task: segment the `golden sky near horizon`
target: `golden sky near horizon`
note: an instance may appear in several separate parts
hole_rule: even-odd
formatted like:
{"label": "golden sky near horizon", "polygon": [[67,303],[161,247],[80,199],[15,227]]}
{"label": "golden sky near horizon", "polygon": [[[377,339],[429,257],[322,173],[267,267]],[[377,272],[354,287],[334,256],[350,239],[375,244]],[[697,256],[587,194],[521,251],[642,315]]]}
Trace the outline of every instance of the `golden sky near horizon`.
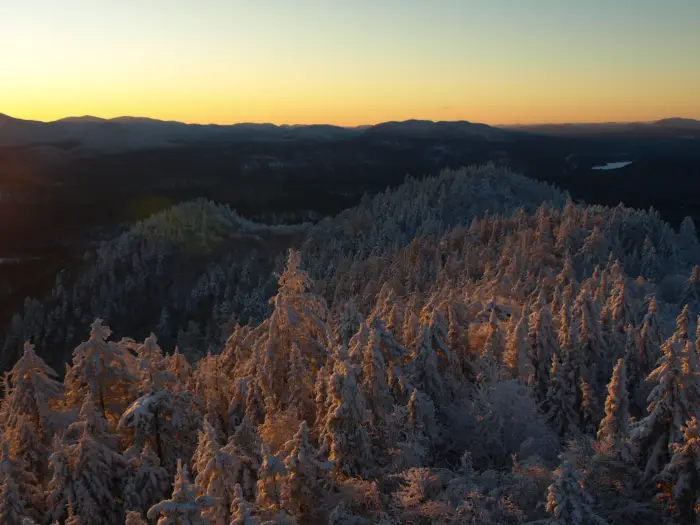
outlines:
{"label": "golden sky near horizon", "polygon": [[550,122],[653,120],[673,116],[700,118],[700,0],[614,0],[565,1],[555,0],[355,0],[260,0],[252,3],[239,0],[139,0],[107,1],[0,0],[0,111],[14,117],[41,120],[88,114],[107,118],[128,115],[204,123],[265,122],[355,125],[405,119],[464,120],[494,124]]}

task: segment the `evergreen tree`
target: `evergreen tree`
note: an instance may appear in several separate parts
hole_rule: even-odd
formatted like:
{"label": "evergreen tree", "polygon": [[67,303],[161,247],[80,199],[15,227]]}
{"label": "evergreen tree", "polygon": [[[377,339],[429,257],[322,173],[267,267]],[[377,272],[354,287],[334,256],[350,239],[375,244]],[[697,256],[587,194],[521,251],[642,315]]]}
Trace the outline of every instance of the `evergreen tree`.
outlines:
{"label": "evergreen tree", "polygon": [[644,476],[648,480],[661,471],[668,460],[668,451],[671,444],[680,442],[682,438],[681,425],[694,416],[698,400],[689,398],[687,389],[683,383],[683,368],[681,357],[683,343],[675,336],[665,343],[662,349],[663,355],[656,368],[648,378],[656,384],[649,397],[648,415],[637,423],[631,431],[631,437],[645,461]]}
{"label": "evergreen tree", "polygon": [[0,487],[0,524],[5,525],[22,525],[27,515],[27,511],[25,502],[20,495],[18,486],[14,481],[11,476],[5,476]]}
{"label": "evergreen tree", "polygon": [[505,342],[502,328],[496,314],[495,309],[491,309],[487,329],[487,333],[482,356],[482,366],[481,364],[482,375],[486,378],[497,378],[505,349]]}
{"label": "evergreen tree", "polygon": [[252,515],[252,506],[244,497],[240,485],[236,485],[234,489],[234,497],[230,511],[232,517],[229,525],[259,525],[259,520]]}
{"label": "evergreen tree", "polygon": [[521,315],[510,334],[506,346],[506,350],[504,356],[504,363],[508,371],[508,376],[512,378],[518,378],[529,385],[534,379],[534,368],[531,361],[532,349],[530,346],[528,336],[529,329],[525,306]]}
{"label": "evergreen tree", "polygon": [[684,343],[689,339],[689,333],[690,317],[689,308],[688,304],[685,304],[681,312],[676,319],[676,333],[679,340]]}
{"label": "evergreen tree", "polygon": [[195,487],[191,484],[186,467],[182,465],[182,461],[178,459],[177,470],[173,485],[173,490],[171,499],[161,501],[150,508],[147,514],[148,520],[153,521],[157,519],[157,525],[209,525],[210,521],[203,514],[204,509],[212,505],[212,499],[207,496],[196,497]]}
{"label": "evergreen tree", "polygon": [[151,506],[165,498],[170,488],[170,482],[169,475],[166,469],[160,466],[160,462],[157,456],[153,451],[149,444],[145,444],[139,458],[131,458],[131,469],[124,488],[123,496],[125,507],[134,511],[138,511],[139,516],[146,513]]}
{"label": "evergreen tree", "polygon": [[645,376],[649,374],[656,366],[656,364],[661,355],[661,345],[664,339],[655,298],[652,296],[648,306],[648,311],[643,320],[642,326],[640,330],[640,349],[645,357],[644,363],[645,367],[641,372],[646,372]]}
{"label": "evergreen tree", "polygon": [[310,369],[309,363],[305,362],[298,345],[294,343],[290,349],[289,362],[289,366],[287,376],[287,385],[286,408],[291,408],[297,411],[298,415],[303,419],[313,419],[315,406],[312,396],[313,388],[314,384]]}
{"label": "evergreen tree", "polygon": [[443,385],[441,376],[438,367],[438,358],[432,343],[432,333],[429,327],[423,325],[418,347],[408,368],[409,372],[408,374],[412,384],[436,400],[442,399],[443,391]]}
{"label": "evergreen tree", "polygon": [[260,468],[258,472],[258,477],[256,501],[261,513],[270,516],[279,513],[281,509],[281,491],[283,481],[287,473],[284,465],[279,456],[270,452],[269,448],[263,445],[261,452],[262,459]]}
{"label": "evergreen tree", "polygon": [[576,409],[577,393],[577,385],[571,359],[569,354],[565,355],[562,361],[556,353],[552,360],[551,375],[551,382],[546,398],[546,420],[561,437],[576,435],[578,431],[579,414]]}
{"label": "evergreen tree", "polygon": [[531,346],[533,350],[533,363],[535,370],[535,381],[537,397],[540,401],[544,401],[549,387],[550,375],[550,368],[552,364],[554,356],[558,354],[558,343],[554,331],[551,313],[542,296],[540,296],[540,307],[539,311],[533,312],[530,317],[529,327],[530,327],[529,337]]}
{"label": "evergreen tree", "polygon": [[356,382],[355,375],[351,367],[347,367],[340,373],[335,373],[330,379],[329,400],[330,404],[326,419],[323,423],[322,431],[322,451],[327,453],[337,472],[350,476],[357,475],[366,475],[373,467],[371,445],[366,427],[367,419],[364,397]]}
{"label": "evergreen tree", "polygon": [[36,354],[34,346],[27,342],[24,346],[24,352],[7,376],[7,390],[5,394],[5,399],[0,407],[0,413],[6,430],[18,427],[20,419],[26,415],[42,442],[46,445],[50,444],[50,438],[56,426],[56,417],[55,406],[62,401],[64,389],[63,385],[54,379],[56,372],[51,368]]}
{"label": "evergreen tree", "polygon": [[700,266],[695,265],[692,270],[682,290],[680,300],[680,304],[688,305],[689,304],[695,307],[700,303]]}
{"label": "evergreen tree", "polygon": [[148,525],[146,521],[142,517],[142,513],[133,511],[127,511],[124,525]]}
{"label": "evergreen tree", "polygon": [[284,448],[286,456],[283,461],[286,471],[286,476],[282,489],[281,500],[284,508],[296,519],[305,522],[312,519],[318,502],[326,489],[329,482],[328,473],[331,465],[319,461],[318,453],[309,441],[308,427],[305,421],[302,421],[297,432],[291,441],[285,444]]}
{"label": "evergreen tree", "polygon": [[160,463],[169,473],[175,470],[178,457],[191,457],[196,447],[197,433],[202,423],[200,404],[190,392],[173,392],[169,390],[161,390],[141,397],[131,404],[122,415],[118,427],[130,436],[131,446],[127,453],[128,457],[139,454],[145,444],[149,444],[158,457]]}
{"label": "evergreen tree", "polygon": [[595,435],[601,419],[601,412],[599,400],[596,393],[589,383],[583,377],[579,379],[580,401],[580,415],[581,415],[579,428],[586,434]]}
{"label": "evergreen tree", "polygon": [[121,493],[123,489],[126,463],[123,457],[95,439],[90,433],[89,427],[85,427],[82,435],[75,445],[66,445],[59,440],[55,440],[54,452],[49,459],[53,476],[48,487],[48,499],[50,516],[55,520],[60,520],[67,516],[68,504],[73,504],[76,515],[85,523],[93,523],[118,524],[124,519],[121,503],[113,496]]}
{"label": "evergreen tree", "polygon": [[601,310],[598,304],[586,289],[582,289],[574,304],[574,315],[580,319],[578,330],[578,346],[577,351],[580,355],[579,359],[583,367],[580,374],[592,385],[597,386],[600,362],[605,357],[606,346],[600,322]]}
{"label": "evergreen tree", "polygon": [[[39,519],[44,508],[42,483],[20,458],[12,457],[10,443],[3,440],[0,450],[0,483],[7,483],[7,492],[3,497],[10,498],[16,495],[23,507],[22,515],[25,517]],[[8,511],[15,508],[14,503],[8,501],[5,505]]]}
{"label": "evergreen tree", "polygon": [[605,403],[605,416],[601,422],[598,430],[597,437],[598,441],[607,445],[618,454],[622,453],[626,441],[629,437],[628,423],[629,415],[629,404],[626,389],[626,383],[625,364],[624,360],[620,359],[615,366],[612,377],[607,387],[608,393]]}
{"label": "evergreen tree", "polygon": [[673,453],[670,461],[658,476],[659,484],[661,491],[658,497],[673,523],[684,525],[697,524],[700,511],[700,429],[697,420],[694,416],[682,427],[683,435],[683,442],[671,444]]}
{"label": "evergreen tree", "polygon": [[379,344],[379,332],[373,329],[370,333],[369,340],[363,352],[362,363],[362,382],[361,387],[367,401],[372,417],[374,428],[381,432],[385,425],[386,420],[393,406],[394,402],[387,383],[387,368]]}
{"label": "evergreen tree", "polygon": [[571,458],[565,454],[560,456],[561,462],[558,468],[554,472],[554,481],[548,488],[546,508],[551,517],[545,522],[550,525],[603,525],[607,523],[596,514],[593,508],[593,501],[591,496],[584,487],[581,481],[581,477],[574,467]]}
{"label": "evergreen tree", "polygon": [[65,382],[68,388],[68,401],[80,405],[88,394],[98,403],[103,417],[110,423],[116,424],[125,408],[134,400],[136,380],[136,363],[133,356],[123,345],[107,340],[111,333],[110,328],[102,324],[102,320],[98,318],[92,324],[89,340],[77,346],[73,354],[73,364],[66,376]]}

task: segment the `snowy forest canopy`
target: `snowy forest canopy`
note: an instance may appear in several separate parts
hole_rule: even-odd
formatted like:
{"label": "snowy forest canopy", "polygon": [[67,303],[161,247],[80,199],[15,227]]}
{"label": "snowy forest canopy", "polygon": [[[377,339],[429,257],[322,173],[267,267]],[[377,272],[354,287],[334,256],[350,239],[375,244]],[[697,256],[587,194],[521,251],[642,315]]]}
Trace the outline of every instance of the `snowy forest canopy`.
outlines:
{"label": "snowy forest canopy", "polygon": [[0,524],[334,524],[515,524],[535,522],[560,525],[664,523],[682,525],[700,523],[700,323],[700,245],[690,218],[676,232],[654,212],[578,204],[555,188],[489,165],[447,172],[363,199],[358,206],[313,225],[261,225],[246,220],[227,207],[200,200],[157,214],[87,255],[79,272],[59,275],[50,298],[28,300],[9,328],[0,362],[6,369],[0,415]]}

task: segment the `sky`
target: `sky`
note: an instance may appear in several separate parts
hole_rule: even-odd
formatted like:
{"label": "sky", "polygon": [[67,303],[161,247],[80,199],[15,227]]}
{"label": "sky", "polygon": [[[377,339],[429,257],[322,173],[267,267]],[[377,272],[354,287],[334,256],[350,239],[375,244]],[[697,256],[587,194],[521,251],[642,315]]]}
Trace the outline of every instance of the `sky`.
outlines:
{"label": "sky", "polygon": [[49,121],[68,116],[93,115],[108,118],[125,115],[204,123],[267,122],[278,124],[326,123],[349,126],[405,119],[462,120],[492,124],[652,120],[673,116],[700,118],[700,0],[118,0],[0,0],[0,112],[19,118]]}

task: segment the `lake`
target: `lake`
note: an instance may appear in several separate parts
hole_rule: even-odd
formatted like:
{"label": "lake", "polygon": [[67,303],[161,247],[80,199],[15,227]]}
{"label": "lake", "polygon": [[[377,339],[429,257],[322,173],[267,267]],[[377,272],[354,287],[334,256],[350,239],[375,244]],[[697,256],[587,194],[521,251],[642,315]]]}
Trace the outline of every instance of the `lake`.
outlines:
{"label": "lake", "polygon": [[594,170],[609,170],[618,169],[626,166],[632,163],[634,161],[625,161],[623,162],[609,162],[605,165],[595,166],[590,169]]}

